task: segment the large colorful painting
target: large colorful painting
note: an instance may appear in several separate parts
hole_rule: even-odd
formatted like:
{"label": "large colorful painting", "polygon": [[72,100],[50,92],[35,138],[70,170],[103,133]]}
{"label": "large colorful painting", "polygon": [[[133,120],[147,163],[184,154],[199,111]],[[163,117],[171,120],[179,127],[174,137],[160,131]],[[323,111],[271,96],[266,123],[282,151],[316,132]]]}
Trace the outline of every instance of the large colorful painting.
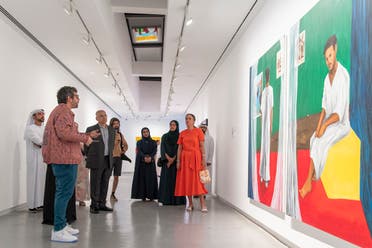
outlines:
{"label": "large colorful painting", "polygon": [[287,41],[282,47],[287,46],[286,55],[280,55],[281,59],[288,58],[287,68],[281,66],[281,101],[278,116],[278,130],[273,128],[271,145],[277,133],[278,155],[275,159],[275,144],[270,147],[270,163],[276,159],[277,168],[272,172],[276,178],[273,196],[262,194],[263,189],[260,176],[255,176],[256,169],[260,174],[260,159],[262,155],[261,140],[264,135],[259,135],[262,124],[259,109],[262,104],[262,92],[257,88],[265,74],[262,67],[255,70],[256,64],[251,69],[250,87],[251,97],[250,105],[249,184],[249,197],[283,211],[294,218],[350,242],[363,247],[372,247],[372,154],[369,146],[372,141],[372,83],[371,49],[372,45],[372,3],[368,0],[320,0],[313,8],[294,25],[286,35]]}
{"label": "large colorful painting", "polygon": [[279,130],[280,98],[282,81],[283,63],[283,56],[285,53],[283,50],[283,40],[277,42],[259,59],[255,65],[251,67],[251,98],[252,102],[251,106],[253,106],[250,117],[251,127],[251,134],[250,139],[252,155],[252,163],[250,168],[252,181],[250,188],[252,198],[268,206],[271,206],[273,194],[275,186],[275,180],[277,172],[278,144]]}
{"label": "large colorful painting", "polygon": [[[351,117],[353,101],[351,92],[352,88],[357,82],[351,78],[351,61],[353,56],[352,45],[352,1],[346,0],[333,1],[329,0],[322,0],[310,12],[301,19],[297,27],[291,30],[295,37],[306,31],[305,52],[306,62],[290,69],[289,73],[297,73],[297,79],[297,159],[299,194],[299,203],[302,221],[356,244],[364,246],[372,246],[370,234],[360,198],[361,172],[361,139],[353,127]],[[298,51],[300,47],[295,47],[294,51]]]}

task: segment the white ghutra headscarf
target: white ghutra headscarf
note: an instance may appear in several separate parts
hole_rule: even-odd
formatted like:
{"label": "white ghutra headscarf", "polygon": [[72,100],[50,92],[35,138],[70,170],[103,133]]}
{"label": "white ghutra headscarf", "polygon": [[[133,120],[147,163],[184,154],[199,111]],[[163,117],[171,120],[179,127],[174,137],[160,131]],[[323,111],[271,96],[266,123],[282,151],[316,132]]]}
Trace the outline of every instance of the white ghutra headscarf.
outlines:
{"label": "white ghutra headscarf", "polygon": [[31,112],[30,113],[28,118],[26,124],[24,135],[24,139],[26,139],[26,135],[27,127],[35,123],[34,122],[33,116],[38,113],[44,113],[44,110],[42,109],[36,109]]}

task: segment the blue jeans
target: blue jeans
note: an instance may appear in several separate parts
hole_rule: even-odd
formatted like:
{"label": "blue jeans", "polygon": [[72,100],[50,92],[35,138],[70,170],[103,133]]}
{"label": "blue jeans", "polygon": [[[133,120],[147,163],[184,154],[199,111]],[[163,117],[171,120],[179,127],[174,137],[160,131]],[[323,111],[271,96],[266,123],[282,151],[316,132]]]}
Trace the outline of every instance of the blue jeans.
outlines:
{"label": "blue jeans", "polygon": [[77,164],[52,164],[53,173],[55,177],[55,182],[56,186],[54,206],[54,231],[59,231],[63,229],[66,225],[66,211],[68,203],[73,194],[75,186],[77,175]]}

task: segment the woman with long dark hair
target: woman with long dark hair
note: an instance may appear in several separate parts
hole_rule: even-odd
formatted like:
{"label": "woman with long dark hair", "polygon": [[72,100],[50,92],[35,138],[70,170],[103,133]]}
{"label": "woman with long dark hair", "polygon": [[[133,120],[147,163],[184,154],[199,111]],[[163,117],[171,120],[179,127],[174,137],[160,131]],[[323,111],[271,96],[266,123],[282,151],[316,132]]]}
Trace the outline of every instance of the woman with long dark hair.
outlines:
{"label": "woman with long dark hair", "polygon": [[151,138],[150,131],[146,126],[141,131],[142,139],[137,142],[136,151],[136,157],[135,168],[132,186],[131,199],[141,199],[145,201],[147,199],[153,200],[158,198],[158,187],[156,170],[155,163],[155,158],[157,150],[157,143]]}
{"label": "woman with long dark hair", "polygon": [[176,120],[172,120],[169,124],[170,128],[169,132],[163,135],[161,139],[161,173],[159,191],[159,204],[170,205],[176,205],[185,204],[185,196],[178,197],[174,196],[175,187],[176,181],[177,170],[176,166],[177,158],[177,152],[178,146],[177,142],[179,137],[179,124]]}

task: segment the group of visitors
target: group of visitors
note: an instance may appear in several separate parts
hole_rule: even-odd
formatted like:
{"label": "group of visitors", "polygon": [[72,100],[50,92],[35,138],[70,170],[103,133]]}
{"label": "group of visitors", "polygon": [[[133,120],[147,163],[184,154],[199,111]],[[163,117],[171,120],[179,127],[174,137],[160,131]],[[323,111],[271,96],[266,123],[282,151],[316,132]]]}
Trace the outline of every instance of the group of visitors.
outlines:
{"label": "group of visitors", "polygon": [[[110,200],[117,201],[116,192],[122,167],[122,160],[132,161],[124,154],[128,149],[128,145],[123,135],[120,131],[120,120],[112,117],[108,126],[106,113],[103,109],[96,112],[97,124],[88,127],[84,133],[80,133],[72,109],[77,108],[80,100],[75,87],[64,86],[57,93],[58,104],[50,114],[44,129],[44,110],[38,109],[31,112],[26,127],[24,136],[27,147],[27,195],[29,212],[36,212],[43,209],[43,223],[54,225],[51,235],[51,240],[59,242],[77,242],[79,230],[74,228],[70,224],[76,220],[76,201],[83,207],[90,194],[90,211],[93,215],[102,211],[112,212],[114,210],[106,204],[109,181],[113,172],[114,177]],[[213,139],[208,135],[206,119],[198,129],[195,125],[195,115],[187,114],[185,118],[187,128],[179,133],[179,123],[175,120],[170,122],[169,131],[161,137],[160,158],[156,158],[158,143],[152,139],[148,128],[142,128],[141,132],[142,138],[137,142],[135,168],[132,185],[131,198],[145,201],[158,199],[159,205],[180,205],[186,203],[186,195],[188,204],[185,209],[191,212],[194,208],[192,196],[198,196],[200,200],[200,209],[203,213],[208,211],[204,196],[208,191],[201,179],[199,173],[211,165],[213,154]],[[161,166],[160,187],[157,180],[156,165]]]}
{"label": "group of visitors", "polygon": [[[200,208],[202,212],[208,212],[204,197],[208,192],[204,184],[200,179],[200,171],[207,170],[212,162],[214,145],[212,137],[208,134],[207,129],[208,123],[206,121],[201,124],[201,128],[195,127],[195,116],[192,114],[187,114],[185,118],[187,128],[180,133],[179,130],[179,124],[176,120],[172,120],[169,124],[169,131],[161,137],[161,155],[160,160],[156,161],[157,146],[156,141],[151,138],[150,130],[146,127],[141,130],[142,139],[137,142],[136,153],[137,151],[135,170],[133,179],[131,197],[134,199],[151,200],[158,199],[159,205],[176,205],[185,204],[187,196],[188,204],[186,210],[191,212],[194,208],[193,201],[193,196],[198,196],[200,200]],[[156,170],[156,162],[161,168],[160,184],[158,189],[158,184]]]}
{"label": "group of visitors", "polygon": [[[114,211],[106,203],[109,180],[114,170],[114,183],[110,199],[117,200],[115,193],[118,182],[118,177],[121,173],[122,160],[131,161],[125,154],[128,148],[127,143],[120,131],[120,121],[114,117],[107,126],[107,114],[103,109],[96,112],[97,124],[87,128],[86,133],[79,133],[78,125],[74,120],[75,114],[70,110],[77,108],[80,100],[75,87],[64,86],[57,93],[58,106],[52,111],[44,129],[44,110],[40,109],[31,112],[26,127],[24,137],[26,141],[27,165],[27,199],[29,211],[33,213],[43,209],[43,223],[54,225],[51,237],[52,241],[65,242],[76,242],[79,229],[74,229],[68,224],[76,220],[76,200],[80,201],[78,205],[84,206],[89,190],[91,201],[90,212],[94,214],[104,211]],[[90,173],[90,185],[88,178]]]}

